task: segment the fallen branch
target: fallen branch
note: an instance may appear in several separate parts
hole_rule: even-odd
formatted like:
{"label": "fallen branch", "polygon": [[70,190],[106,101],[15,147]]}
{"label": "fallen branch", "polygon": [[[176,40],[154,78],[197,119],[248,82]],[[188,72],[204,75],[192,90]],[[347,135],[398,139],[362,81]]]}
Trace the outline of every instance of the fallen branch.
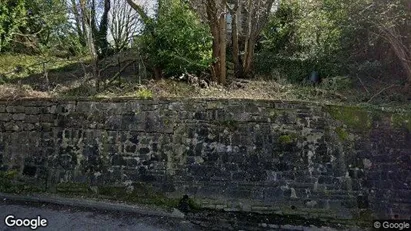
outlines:
{"label": "fallen branch", "polygon": [[341,94],[336,92],[331,92],[326,90],[315,88],[314,90],[317,92],[324,94],[328,94],[336,96],[340,98],[340,99],[347,100],[347,98]]}
{"label": "fallen branch", "polygon": [[370,98],[367,102],[368,103],[369,103],[376,97],[385,91],[395,86],[399,86],[395,84],[393,84],[389,86],[385,88],[384,88]]}
{"label": "fallen branch", "polygon": [[370,93],[362,81],[358,75],[356,75],[356,76],[365,90],[366,90],[367,94],[369,94]]}
{"label": "fallen branch", "polygon": [[127,60],[123,60],[123,61],[111,64],[108,65],[101,69],[100,68],[100,73],[108,69],[109,68],[118,66],[120,64],[124,63],[128,61],[132,61],[133,62],[138,61],[135,59],[125,59]]}
{"label": "fallen branch", "polygon": [[116,80],[125,69],[129,66],[135,62],[135,61],[135,60],[128,63],[123,67],[122,67],[120,71],[115,74],[109,81],[106,85],[104,89],[106,89],[108,85],[109,85]]}

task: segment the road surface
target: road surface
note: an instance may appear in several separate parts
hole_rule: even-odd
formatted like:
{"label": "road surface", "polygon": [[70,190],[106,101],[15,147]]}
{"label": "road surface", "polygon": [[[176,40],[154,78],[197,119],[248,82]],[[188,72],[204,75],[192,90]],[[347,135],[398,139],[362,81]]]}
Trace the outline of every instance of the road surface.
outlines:
{"label": "road surface", "polygon": [[[100,211],[67,206],[53,205],[49,204],[25,203],[5,201],[0,201],[0,231],[19,230],[34,230],[29,227],[25,228],[15,226],[25,223],[38,228],[35,230],[66,231],[74,231],[78,230],[85,231],[101,231],[105,230],[109,231],[116,230],[129,231],[127,230],[146,231],[195,231],[200,229],[193,224],[185,220],[165,217],[152,217],[131,213],[107,211]],[[7,223],[15,227],[8,227],[5,223],[8,216]],[[47,223],[47,227],[38,227],[38,226]],[[43,221],[45,219],[48,221]]]}

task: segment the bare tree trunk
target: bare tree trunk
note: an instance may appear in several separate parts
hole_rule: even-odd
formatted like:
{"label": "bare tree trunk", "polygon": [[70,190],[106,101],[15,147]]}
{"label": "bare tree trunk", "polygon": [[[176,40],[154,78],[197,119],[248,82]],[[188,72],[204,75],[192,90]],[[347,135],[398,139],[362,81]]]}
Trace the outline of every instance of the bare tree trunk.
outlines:
{"label": "bare tree trunk", "polygon": [[223,0],[222,3],[223,11],[220,17],[220,23],[219,21],[220,27],[220,32],[219,30],[220,36],[220,73],[219,80],[218,82],[223,85],[226,85],[226,46],[227,42],[226,39],[227,35],[226,24],[226,8],[227,0]]}
{"label": "bare tree trunk", "polygon": [[235,69],[234,74],[236,78],[241,78],[243,74],[243,69],[239,59],[240,52],[239,43],[238,19],[239,9],[239,4],[238,0],[234,1],[234,5],[233,9],[227,8],[229,9],[232,16],[232,39],[233,53],[234,71]]}
{"label": "bare tree trunk", "polygon": [[[249,54],[248,55],[249,50],[249,46],[252,30],[252,18],[254,9],[253,8],[254,5],[252,0],[248,0],[247,3],[248,3],[247,10],[247,30],[245,36],[244,52],[243,65],[243,70],[245,70],[246,66],[246,61]],[[244,74],[246,75],[247,73],[245,72]]]}
{"label": "bare tree trunk", "polygon": [[99,58],[101,58],[105,57],[109,55],[109,44],[107,40],[108,24],[108,14],[110,10],[111,5],[110,4],[110,0],[105,0],[104,3],[104,10],[103,14],[101,18],[96,40],[97,40],[98,47],[100,48],[101,52],[100,54],[99,52]]}
{"label": "bare tree trunk", "polygon": [[213,38],[212,51],[212,57],[214,61],[213,60],[212,67],[212,80],[213,82],[217,82],[219,81],[220,67],[220,56],[219,58],[220,50],[220,43],[219,30],[218,25],[214,24],[211,25],[211,30]]}
{"label": "bare tree trunk", "polygon": [[80,13],[77,7],[77,4],[75,0],[71,0],[72,7],[73,13],[75,17],[75,23],[76,29],[79,39],[80,44],[84,47],[86,46],[86,40],[84,34],[84,27],[82,27],[82,22]]}
{"label": "bare tree trunk", "polygon": [[[274,2],[276,0],[235,0],[231,0],[230,3],[237,3],[239,9],[237,13],[233,13],[233,53],[234,64],[238,67],[236,75],[244,76],[250,73],[251,71],[254,54],[254,49],[258,36],[266,24]],[[214,59],[218,58],[220,70],[218,71],[218,65],[214,62],[212,69],[213,78],[218,75],[218,80],[225,83],[226,79],[225,55],[221,55],[226,52],[226,25],[225,16],[227,5],[227,0],[192,0],[190,2],[191,6],[204,20],[208,22],[212,32],[213,40],[213,57]],[[239,38],[240,34],[239,30],[241,30],[241,38],[244,37],[245,45],[241,44],[244,49],[244,58],[238,54],[240,54],[241,50]],[[244,28],[242,23],[237,24],[239,20],[239,16],[243,17],[243,8],[245,12],[245,18],[247,21],[246,28]],[[243,74],[238,70],[244,70]],[[220,44],[218,49],[216,44]],[[216,32],[216,27],[219,32]]]}
{"label": "bare tree trunk", "polygon": [[255,50],[255,46],[257,42],[258,36],[268,21],[269,16],[274,2],[274,0],[268,0],[264,2],[262,1],[256,1],[248,0],[246,8],[247,10],[247,29],[245,34],[244,55],[242,63],[243,71],[243,76],[250,76],[252,68],[253,61]]}
{"label": "bare tree trunk", "polygon": [[79,15],[81,18],[81,24],[83,35],[84,40],[87,46],[87,29],[86,27],[87,23],[87,19],[85,19],[89,16],[87,16],[88,12],[87,13],[87,8],[86,4],[87,0],[80,0],[80,10]]}
{"label": "bare tree trunk", "polygon": [[139,15],[141,18],[143,22],[143,23],[147,25],[149,22],[150,24],[150,18],[145,12],[143,8],[139,5],[133,2],[133,0],[126,0],[129,5],[135,10],[136,10]]}
{"label": "bare tree trunk", "polygon": [[85,27],[85,33],[87,37],[87,45],[89,49],[89,53],[92,58],[93,78],[96,79],[96,88],[98,92],[100,88],[100,80],[98,72],[97,59],[97,55],[94,42],[93,32],[92,25],[93,21],[92,17],[92,13],[89,13],[86,8],[85,0],[81,0],[81,6],[83,14],[83,22],[86,26]]}
{"label": "bare tree trunk", "polygon": [[394,51],[396,55],[400,61],[405,71],[407,79],[403,91],[409,93],[411,85],[411,49],[408,48],[403,42],[400,33],[394,28],[388,28],[382,25],[379,25],[379,27],[382,32],[383,37],[389,42]]}
{"label": "bare tree trunk", "polygon": [[252,67],[252,63],[254,55],[255,40],[253,39],[248,39],[247,45],[245,53],[246,53],[246,56],[244,57],[243,66],[243,71],[245,76],[249,76],[251,72]]}
{"label": "bare tree trunk", "polygon": [[138,18],[138,14],[126,1],[122,0],[112,0],[113,4],[110,11],[111,19],[109,25],[109,31],[114,41],[114,46],[116,53],[122,50],[131,44],[130,40],[131,40],[132,36],[138,33],[138,29],[140,25],[140,22]]}
{"label": "bare tree trunk", "polygon": [[154,76],[155,80],[160,80],[162,77],[162,69],[159,67],[155,67],[154,70]]}

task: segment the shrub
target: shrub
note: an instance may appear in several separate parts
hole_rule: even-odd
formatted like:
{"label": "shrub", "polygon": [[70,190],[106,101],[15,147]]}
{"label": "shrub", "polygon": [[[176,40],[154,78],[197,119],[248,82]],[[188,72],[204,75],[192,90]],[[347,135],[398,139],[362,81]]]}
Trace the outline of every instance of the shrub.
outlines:
{"label": "shrub", "polygon": [[186,4],[174,0],[170,1],[165,1],[157,13],[157,20],[150,25],[146,25],[145,31],[142,37],[142,51],[147,54],[147,59],[152,66],[161,67],[166,76],[180,75],[186,71],[192,73],[200,72],[206,69],[211,62],[211,39],[207,27],[201,24],[193,12],[190,11]]}

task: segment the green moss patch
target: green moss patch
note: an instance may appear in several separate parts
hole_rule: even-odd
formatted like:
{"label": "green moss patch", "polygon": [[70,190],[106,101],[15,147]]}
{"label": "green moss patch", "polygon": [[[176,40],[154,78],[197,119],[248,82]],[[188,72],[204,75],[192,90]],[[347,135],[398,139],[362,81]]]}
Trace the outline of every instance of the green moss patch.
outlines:
{"label": "green moss patch", "polygon": [[290,137],[292,136],[287,135],[283,135],[278,138],[278,142],[281,144],[289,144],[293,142],[292,138]]}
{"label": "green moss patch", "polygon": [[135,183],[130,186],[126,186],[116,185],[115,186],[107,185],[95,187],[95,190],[91,190],[91,187],[86,184],[78,183],[61,183],[57,185],[56,191],[61,194],[73,196],[79,196],[104,199],[116,201],[121,201],[142,204],[148,204],[155,205],[161,207],[167,208],[176,207],[178,204],[178,199],[169,198],[153,189],[148,185],[141,183]]}
{"label": "green moss patch", "polygon": [[291,134],[284,134],[278,137],[278,143],[280,143],[282,145],[288,145],[293,143],[298,139],[298,135],[293,133],[289,133]]}
{"label": "green moss patch", "polygon": [[239,125],[238,121],[230,120],[226,120],[222,121],[216,121],[215,124],[216,126],[226,128],[231,131],[233,131],[237,130],[237,129]]}
{"label": "green moss patch", "polygon": [[37,184],[26,182],[19,177],[18,175],[18,171],[14,170],[8,170],[10,171],[0,172],[0,192],[9,193],[14,193],[37,192],[42,192],[45,190],[42,188]]}
{"label": "green moss patch", "polygon": [[15,179],[18,175],[18,171],[16,170],[7,170],[9,171],[1,172],[0,173],[0,179],[9,180]]}
{"label": "green moss patch", "polygon": [[56,191],[60,193],[74,194],[77,193],[87,193],[91,192],[90,188],[87,184],[79,183],[73,183],[69,182],[71,183],[60,183],[56,185]]}
{"label": "green moss patch", "polygon": [[391,118],[392,125],[397,128],[400,127],[404,127],[411,131],[411,113],[403,113],[399,114],[399,113],[397,114],[393,114]]}
{"label": "green moss patch", "polygon": [[[405,112],[401,113],[397,112],[388,112],[374,109],[368,110],[364,108],[344,106],[327,106],[326,110],[333,118],[342,122],[347,128],[352,130],[367,131],[371,128],[373,122],[382,121],[386,119],[391,119],[391,123],[392,127],[397,128],[405,128],[411,131],[411,112]],[[344,139],[346,137],[342,128],[340,129],[337,128],[336,131],[340,138]]]}
{"label": "green moss patch", "polygon": [[337,127],[335,130],[335,131],[340,139],[343,141],[345,141],[349,139],[349,134],[345,129],[341,127]]}
{"label": "green moss patch", "polygon": [[327,106],[326,109],[327,111],[333,118],[342,122],[349,128],[355,130],[361,130],[366,131],[370,129],[372,124],[372,118],[370,114],[367,110],[360,108],[356,107],[340,106],[342,107],[336,106]]}
{"label": "green moss patch", "polygon": [[98,188],[98,196],[102,198],[116,200],[131,202],[145,204],[152,204],[157,206],[169,208],[172,207],[176,207],[178,204],[178,200],[173,198],[169,198],[162,194],[154,190],[150,187],[141,183],[133,184],[132,187],[120,186],[102,186]]}

